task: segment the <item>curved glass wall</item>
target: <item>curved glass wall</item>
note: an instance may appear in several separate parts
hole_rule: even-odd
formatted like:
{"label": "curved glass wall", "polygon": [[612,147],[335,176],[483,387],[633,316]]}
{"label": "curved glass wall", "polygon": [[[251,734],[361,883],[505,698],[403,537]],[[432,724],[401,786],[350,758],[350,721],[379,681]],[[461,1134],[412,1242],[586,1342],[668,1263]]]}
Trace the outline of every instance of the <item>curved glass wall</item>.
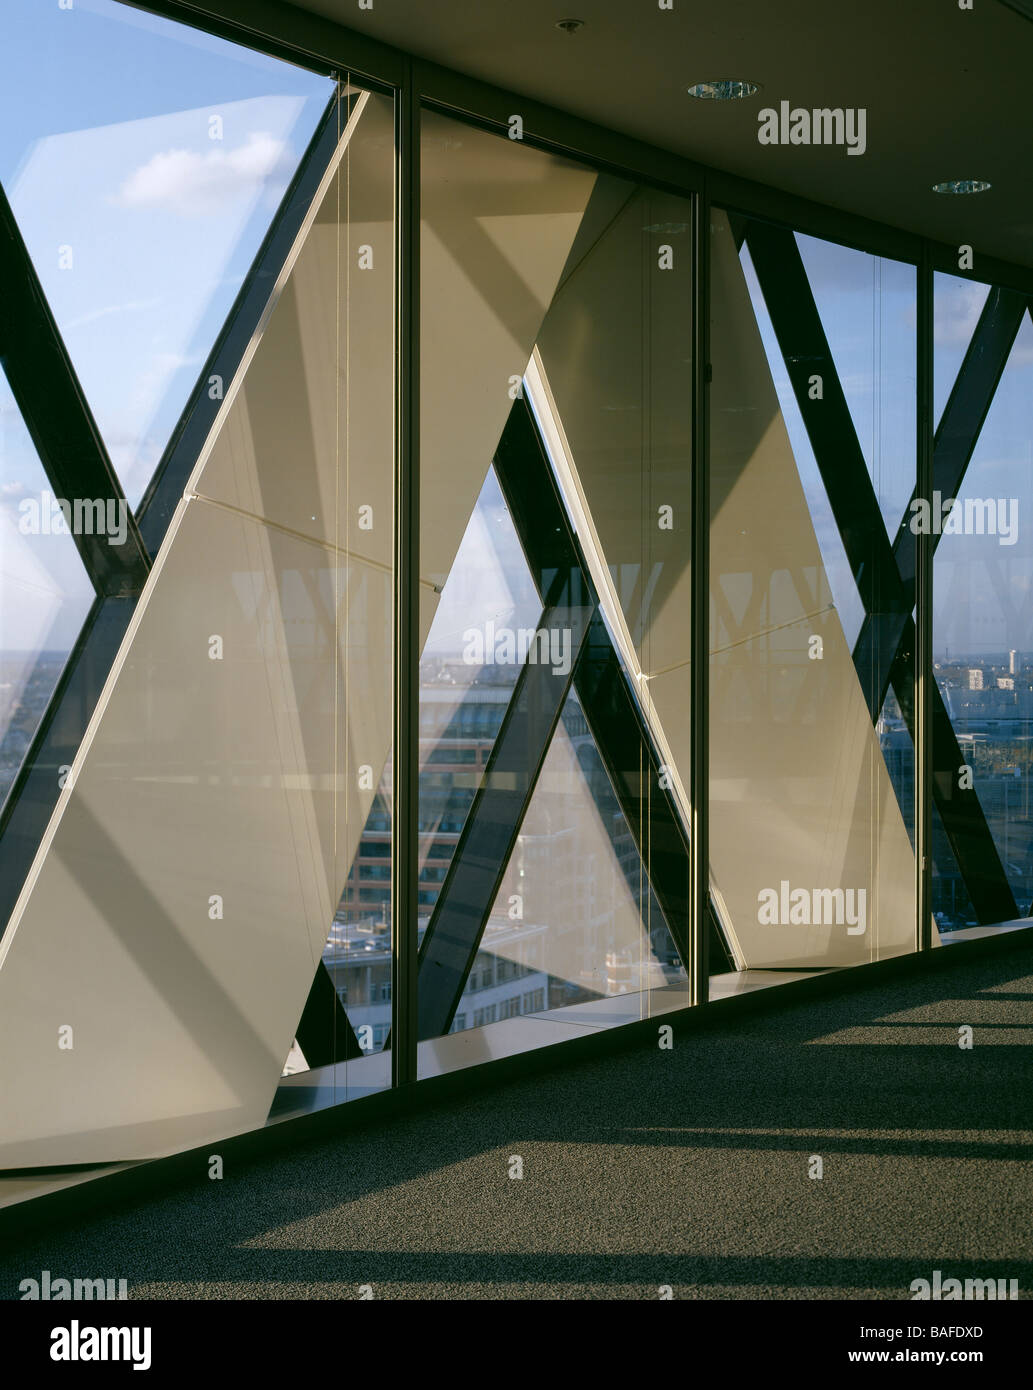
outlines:
{"label": "curved glass wall", "polygon": [[[64,7],[9,0],[0,50],[0,764],[0,1167],[29,1169],[150,1159],[411,1081],[440,1075],[636,1021],[662,1021],[690,1003],[916,949],[916,537],[929,533],[935,557],[930,762],[933,946],[1028,921],[1033,889],[1029,793],[1033,671],[1026,491],[1033,444],[1033,324],[1022,292],[944,273],[935,277],[933,495],[917,496],[920,283],[916,267],[739,212],[708,213],[708,285],[696,282],[694,199],[558,152],[522,127],[461,120],[424,93],[419,114],[420,228],[398,219],[404,103],[375,80],[319,74],[110,0]],[[708,710],[693,705],[693,531],[709,521]],[[420,288],[418,457],[407,458],[410,346],[399,335],[413,270]],[[689,875],[693,811],[706,815],[710,898],[696,923]],[[419,660],[418,740],[396,706],[403,655]],[[709,799],[694,808],[693,731],[708,720]],[[395,485],[412,465],[419,479],[417,557]],[[418,562],[418,611],[398,587],[397,558]],[[695,466],[707,468],[710,517],[692,517]],[[710,980],[689,977],[704,952],[692,929],[707,932]],[[415,911],[398,909],[413,854]],[[416,844],[401,833],[416,780]],[[711,309],[706,335],[692,315],[704,289]],[[417,641],[402,654],[395,616]]]}

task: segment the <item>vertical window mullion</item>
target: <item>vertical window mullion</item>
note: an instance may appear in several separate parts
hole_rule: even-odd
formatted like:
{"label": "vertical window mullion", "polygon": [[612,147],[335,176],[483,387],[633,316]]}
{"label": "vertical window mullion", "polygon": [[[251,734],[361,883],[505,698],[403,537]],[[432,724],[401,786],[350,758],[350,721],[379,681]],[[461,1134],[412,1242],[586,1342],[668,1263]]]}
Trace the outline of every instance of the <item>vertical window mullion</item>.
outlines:
{"label": "vertical window mullion", "polygon": [[[922,952],[932,947],[932,822],[931,818],[933,635],[933,536],[926,527],[916,535],[915,740],[916,948]],[[918,270],[917,296],[916,431],[917,459],[916,493],[919,498],[932,499],[933,486],[933,350],[933,273],[928,246],[924,243]]]}
{"label": "vertical window mullion", "polygon": [[420,104],[411,61],[396,101],[397,333],[395,537],[395,633],[392,933],[392,1085],[403,1085],[416,1080],[417,929],[418,913],[419,661],[419,334]]}

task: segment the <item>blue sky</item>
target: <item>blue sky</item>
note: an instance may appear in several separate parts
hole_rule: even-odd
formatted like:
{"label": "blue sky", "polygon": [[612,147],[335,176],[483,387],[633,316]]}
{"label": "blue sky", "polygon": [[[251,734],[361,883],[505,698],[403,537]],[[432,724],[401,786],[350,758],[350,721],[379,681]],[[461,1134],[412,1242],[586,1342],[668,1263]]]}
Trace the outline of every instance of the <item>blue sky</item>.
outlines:
{"label": "blue sky", "polygon": [[[73,0],[73,9],[60,9],[56,0],[4,0],[0,12],[0,176],[77,373],[131,504],[137,504],[268,226],[272,214],[333,92],[326,78],[108,0]],[[46,485],[6,384],[0,379],[0,521],[4,540],[0,569],[0,649],[66,647],[79,628],[83,573],[69,537],[17,537],[18,502]],[[47,591],[48,602],[24,602],[24,594]]]}

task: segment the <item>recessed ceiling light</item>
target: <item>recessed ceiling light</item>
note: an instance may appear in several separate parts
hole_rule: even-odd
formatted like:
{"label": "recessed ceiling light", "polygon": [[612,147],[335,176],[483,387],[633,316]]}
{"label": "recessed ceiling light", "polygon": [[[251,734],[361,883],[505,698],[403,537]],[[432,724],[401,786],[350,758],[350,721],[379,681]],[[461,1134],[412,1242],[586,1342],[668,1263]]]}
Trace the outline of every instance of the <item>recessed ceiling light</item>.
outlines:
{"label": "recessed ceiling light", "polygon": [[991,185],[988,181],[966,179],[942,182],[933,186],[933,192],[944,194],[967,194],[980,193],[990,189]]}
{"label": "recessed ceiling light", "polygon": [[558,21],[555,26],[562,31],[569,34],[574,34],[585,26],[585,21],[580,19],[573,18],[569,18]]}
{"label": "recessed ceiling light", "polygon": [[728,100],[740,99],[752,96],[759,90],[759,84],[747,81],[727,79],[699,82],[687,88],[688,94],[699,99]]}

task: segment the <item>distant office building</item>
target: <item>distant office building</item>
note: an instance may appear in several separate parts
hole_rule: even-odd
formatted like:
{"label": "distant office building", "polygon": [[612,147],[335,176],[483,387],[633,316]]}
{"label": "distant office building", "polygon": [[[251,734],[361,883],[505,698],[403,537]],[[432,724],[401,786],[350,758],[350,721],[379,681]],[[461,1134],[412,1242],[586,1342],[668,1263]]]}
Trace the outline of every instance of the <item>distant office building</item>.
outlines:
{"label": "distant office building", "polygon": [[[461,1003],[451,1027],[452,1032],[546,1009],[569,1001],[561,995],[558,1001],[551,996],[549,974],[542,967],[547,951],[546,927],[491,920],[485,928],[485,949],[477,953]],[[389,935],[377,931],[373,923],[358,925],[337,919],[321,957],[354,1029],[371,1028],[367,1051],[379,1051],[384,1045],[391,1026],[391,952]],[[420,939],[428,921],[420,920]]]}
{"label": "distant office building", "polygon": [[968,668],[968,688],[971,690],[982,690],[984,687],[984,674],[981,668]]}

